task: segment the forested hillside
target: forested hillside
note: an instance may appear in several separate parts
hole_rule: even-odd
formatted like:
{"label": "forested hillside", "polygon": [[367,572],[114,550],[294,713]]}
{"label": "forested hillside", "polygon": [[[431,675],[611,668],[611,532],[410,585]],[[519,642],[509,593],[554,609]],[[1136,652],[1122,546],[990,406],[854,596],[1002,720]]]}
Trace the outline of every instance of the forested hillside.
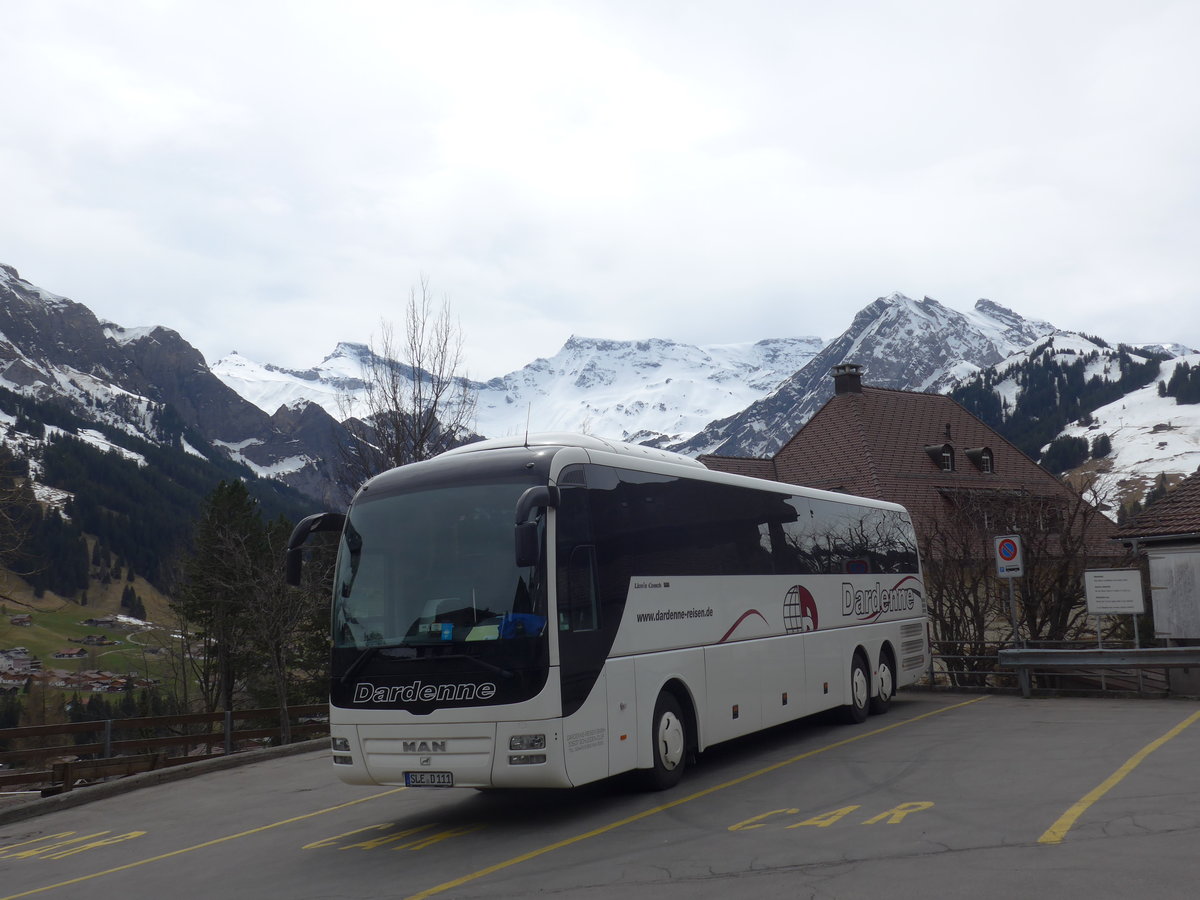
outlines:
{"label": "forested hillside", "polygon": [[[0,472],[3,476],[9,533],[0,550],[2,563],[31,582],[36,592],[47,590],[74,600],[87,588],[90,557],[84,534],[96,537],[94,549],[127,573],[130,569],[161,589],[169,587],[171,568],[186,549],[202,504],[220,482],[242,480],[267,517],[283,516],[293,521],[312,511],[312,502],[276,481],[258,478],[247,468],[213,453],[215,462],[185,450],[181,434],[171,445],[156,445],[111,427],[85,422],[51,403],[38,402],[0,389],[0,413],[11,419],[7,443],[23,448],[25,458],[17,457],[5,446],[0,453]],[[188,444],[205,446],[196,435],[188,434]]]}
{"label": "forested hillside", "polygon": [[[1085,419],[1094,411],[1152,382],[1158,375],[1160,363],[1169,356],[1120,345],[1114,350],[1099,338],[1088,338],[1096,348],[1082,353],[1078,349],[1055,347],[1052,341],[1035,350],[1026,361],[984,370],[949,393],[955,400],[1018,446],[1025,454],[1058,472],[1073,467],[1068,459],[1055,458],[1060,451],[1054,449],[1055,439],[1068,424]],[[1085,444],[1081,463],[1094,448]]]}

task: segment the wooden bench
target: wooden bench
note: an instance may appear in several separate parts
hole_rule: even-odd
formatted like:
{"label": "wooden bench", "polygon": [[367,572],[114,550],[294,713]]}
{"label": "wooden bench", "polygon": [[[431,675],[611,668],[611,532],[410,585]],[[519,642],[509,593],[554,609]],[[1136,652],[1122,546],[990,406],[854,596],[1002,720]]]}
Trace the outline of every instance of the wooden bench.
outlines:
{"label": "wooden bench", "polygon": [[41,792],[43,796],[71,791],[77,782],[120,776],[126,776],[156,769],[164,765],[166,757],[164,753],[159,752],[89,760],[79,760],[55,763],[51,767],[51,786]]}

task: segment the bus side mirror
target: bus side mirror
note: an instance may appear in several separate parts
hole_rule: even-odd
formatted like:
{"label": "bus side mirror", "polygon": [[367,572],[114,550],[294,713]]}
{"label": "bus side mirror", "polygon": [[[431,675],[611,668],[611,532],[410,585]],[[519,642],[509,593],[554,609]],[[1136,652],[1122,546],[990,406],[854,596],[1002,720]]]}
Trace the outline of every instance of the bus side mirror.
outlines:
{"label": "bus side mirror", "polygon": [[297,524],[288,540],[285,556],[285,580],[288,585],[296,586],[300,585],[303,557],[302,547],[312,533],[322,531],[340,531],[345,523],[346,515],[338,513],[319,513],[307,517]]}
{"label": "bus side mirror", "polygon": [[553,508],[558,506],[561,494],[557,487],[547,486],[536,486],[528,489],[522,494],[517,503],[515,519],[515,555],[517,567],[522,568],[536,565],[541,558],[536,519],[531,518],[537,509]]}
{"label": "bus side mirror", "polygon": [[300,584],[303,558],[301,548],[297,547],[288,549],[285,554],[285,580],[288,585],[297,586]]}
{"label": "bus side mirror", "polygon": [[540,561],[540,549],[538,541],[538,527],[536,521],[517,524],[515,529],[516,545],[516,567],[523,568],[535,565]]}

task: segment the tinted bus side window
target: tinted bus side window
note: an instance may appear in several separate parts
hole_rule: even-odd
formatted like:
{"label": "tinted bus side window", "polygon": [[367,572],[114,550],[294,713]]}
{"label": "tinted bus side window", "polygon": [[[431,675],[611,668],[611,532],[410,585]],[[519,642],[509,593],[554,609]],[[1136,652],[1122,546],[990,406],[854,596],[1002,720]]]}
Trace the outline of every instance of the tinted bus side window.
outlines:
{"label": "tinted bus side window", "polygon": [[788,502],[802,508],[794,522],[783,524],[787,549],[792,559],[806,566],[798,571],[826,574],[915,573],[918,569],[915,533],[906,514],[897,511],[814,498],[808,499],[796,497]]}
{"label": "tinted bus side window", "polygon": [[[916,543],[909,518],[902,512],[819,498],[810,498],[724,484],[588,464],[570,480],[586,483],[586,525],[566,524],[560,513],[560,598],[566,585],[586,583],[582,570],[590,566],[595,573],[602,611],[612,607],[618,618],[632,576],[719,576],[723,575],[900,573],[917,571]],[[587,546],[587,556],[581,559],[578,548]]]}
{"label": "tinted bus side window", "polygon": [[743,488],[632,471],[589,467],[588,484],[602,582],[624,592],[632,575],[728,575],[769,574],[774,572],[768,514],[770,495]]}

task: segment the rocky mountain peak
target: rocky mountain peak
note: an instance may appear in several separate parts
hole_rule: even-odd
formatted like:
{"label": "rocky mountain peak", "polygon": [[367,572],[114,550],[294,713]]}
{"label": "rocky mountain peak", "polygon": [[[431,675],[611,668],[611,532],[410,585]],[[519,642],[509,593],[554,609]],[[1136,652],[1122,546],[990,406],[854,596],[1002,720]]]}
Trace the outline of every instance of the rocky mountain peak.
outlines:
{"label": "rocky mountain peak", "polygon": [[733,416],[713,422],[695,436],[671,448],[695,455],[707,453],[759,457],[772,455],[832,396],[833,384],[828,374],[833,366],[847,361],[863,365],[866,383],[874,386],[917,391],[940,391],[961,376],[998,363],[1021,345],[1009,336],[1011,332],[1038,332],[1040,326],[1022,320],[1014,313],[1004,328],[984,314],[968,315],[949,308],[929,296],[917,302],[902,294],[896,293],[875,300],[856,315],[849,329],[822,349],[809,363],[784,381],[777,390]]}

